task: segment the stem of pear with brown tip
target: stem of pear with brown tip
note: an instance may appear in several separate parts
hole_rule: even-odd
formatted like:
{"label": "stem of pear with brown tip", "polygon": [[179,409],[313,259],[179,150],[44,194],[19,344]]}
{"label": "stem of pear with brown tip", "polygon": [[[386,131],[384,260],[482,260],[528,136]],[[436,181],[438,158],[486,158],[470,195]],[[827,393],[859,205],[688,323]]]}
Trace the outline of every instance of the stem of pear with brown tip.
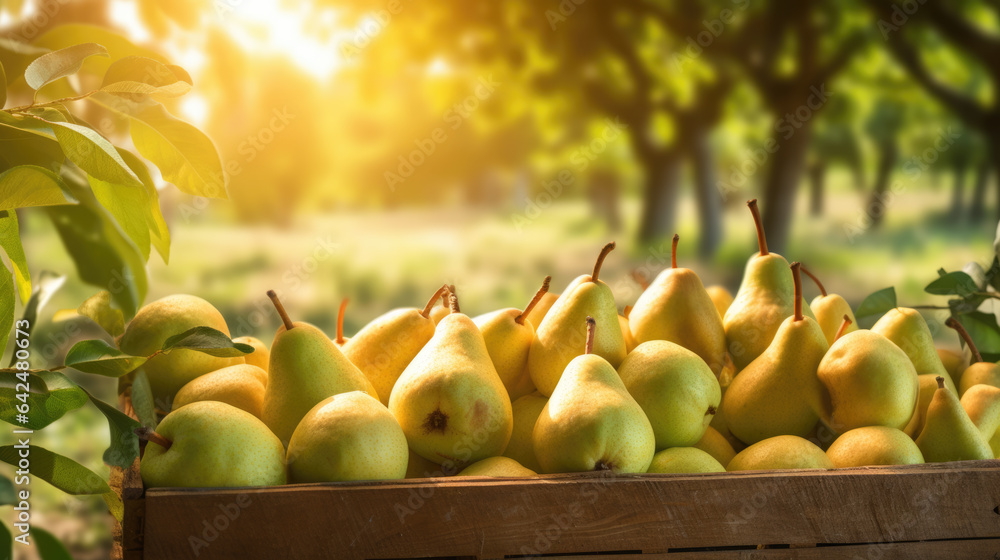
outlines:
{"label": "stem of pear with brown tip", "polygon": [[535,294],[533,298],[520,314],[515,319],[516,324],[524,324],[525,317],[530,313],[544,295],[544,294],[548,292],[551,280],[551,276],[546,276],[541,287]]}
{"label": "stem of pear with brown tip", "polygon": [[591,282],[597,283],[600,270],[605,259],[610,252],[616,248],[616,242],[610,242],[604,246],[595,264],[591,278]]}
{"label": "stem of pear with brown tip", "polygon": [[633,269],[630,273],[631,278],[638,284],[644,292],[649,287],[650,283],[647,277],[643,274],[638,271],[638,269]]}
{"label": "stem of pear with brown tip", "polygon": [[337,326],[337,330],[336,343],[342,345],[345,341],[343,335],[343,325],[346,307],[349,302],[349,298],[344,298],[341,303],[338,311]]}
{"label": "stem of pear with brown tip", "polygon": [[846,330],[853,322],[847,314],[843,315],[843,320],[835,336],[834,341],[838,340],[844,334]]}
{"label": "stem of pear with brown tip", "polygon": [[945,322],[946,326],[956,330],[959,335],[965,342],[972,354],[972,363],[975,363],[983,361],[982,357],[971,337],[964,327],[953,317],[949,317]]}
{"label": "stem of pear with brown tip", "polygon": [[935,379],[937,383],[939,389],[944,389],[945,387],[945,382],[943,377],[939,376],[938,375]]}
{"label": "stem of pear with brown tip", "polygon": [[755,223],[759,247],[759,252],[760,256],[765,256],[769,254],[767,247],[766,239],[762,222],[756,199],[750,199],[747,203]]}
{"label": "stem of pear with brown tip", "polygon": [[679,235],[675,233],[672,240],[671,264],[672,268],[677,268],[677,248],[679,240]]}
{"label": "stem of pear with brown tip", "polygon": [[623,311],[622,315],[627,319],[628,319],[633,307],[632,305],[626,305],[623,310]]}
{"label": "stem of pear with brown tip", "polygon": [[420,313],[424,318],[429,318],[429,315],[432,309],[436,304],[438,299],[446,296],[449,290],[447,285],[442,285],[428,301],[423,309]]}
{"label": "stem of pear with brown tip", "polygon": [[457,296],[454,292],[451,292],[449,296],[450,303],[451,313],[459,313],[461,312],[458,301]]}
{"label": "stem of pear with brown tip", "polygon": [[816,276],[812,273],[804,266],[802,266],[801,271],[810,277],[817,286],[821,293],[824,297],[828,295],[826,290],[824,286]]}
{"label": "stem of pear with brown tip", "polygon": [[793,274],[794,286],[794,321],[801,321],[804,317],[802,311],[802,291],[800,269],[801,266],[799,262],[793,262],[790,266]]}
{"label": "stem of pear with brown tip", "polygon": [[267,295],[271,300],[279,315],[287,331],[294,328],[294,324],[288,315],[274,290],[268,290]]}
{"label": "stem of pear with brown tip", "polygon": [[585,354],[589,354],[593,353],[594,339],[596,327],[596,322],[594,318],[589,315],[586,320],[587,326],[587,333],[585,347]]}
{"label": "stem of pear with brown tip", "polygon": [[134,434],[139,438],[145,441],[155,443],[167,450],[171,447],[173,442],[153,430],[146,427],[139,427],[134,429]]}

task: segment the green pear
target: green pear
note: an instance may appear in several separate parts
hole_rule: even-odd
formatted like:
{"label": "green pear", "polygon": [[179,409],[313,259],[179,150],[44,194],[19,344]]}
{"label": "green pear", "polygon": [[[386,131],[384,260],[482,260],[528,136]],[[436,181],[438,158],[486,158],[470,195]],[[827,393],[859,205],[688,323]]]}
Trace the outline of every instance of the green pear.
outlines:
{"label": "green pear", "polygon": [[352,391],[331,396],[314,406],[300,421],[289,442],[287,456],[289,482],[294,483],[403,479],[406,473],[408,462],[407,440],[396,420],[379,400],[361,391]]}
{"label": "green pear", "polygon": [[[922,428],[928,406],[937,388],[936,374],[922,374],[918,376],[918,400],[916,408],[910,421],[902,430],[913,439],[917,436]],[[954,394],[959,395],[958,391],[954,384],[948,376],[944,377],[946,388]]]}
{"label": "green pear", "polygon": [[345,356],[361,370],[374,386],[384,404],[388,405],[389,397],[397,380],[403,371],[425,345],[435,335],[435,324],[429,314],[439,298],[448,288],[442,285],[431,298],[422,310],[415,308],[404,308],[391,311],[375,319],[363,328],[344,345],[343,351]]}
{"label": "green pear", "polygon": [[910,437],[900,430],[883,426],[867,426],[848,431],[837,438],[826,451],[827,455],[837,468],[883,465],[906,465],[923,463],[924,459],[919,448]]}
{"label": "green pear", "polygon": [[267,380],[266,373],[268,368],[270,352],[266,345],[260,340],[254,337],[248,336],[233,338],[233,342],[246,344],[254,348],[253,352],[244,356],[245,363],[259,368],[265,373],[265,377],[263,381],[266,385]]}
{"label": "green pear", "polygon": [[[856,318],[850,306],[842,296],[835,294],[829,294],[819,279],[803,266],[801,271],[806,274],[812,279],[822,293],[813,299],[809,306],[815,315],[816,321],[820,326],[827,340],[828,344],[832,344],[839,335],[845,334],[858,330]],[[847,326],[842,328],[846,316]]]}
{"label": "green pear", "polygon": [[[748,202],[757,230],[759,253],[751,257],[747,264],[741,285],[723,320],[728,350],[738,372],[742,370],[767,349],[783,321],[794,313],[794,285],[788,262],[782,256],[768,251],[764,231],[755,199]],[[802,305],[803,313],[815,321],[815,317],[807,305]]]}
{"label": "green pear", "polygon": [[343,298],[340,304],[338,311],[336,332],[336,336],[333,340],[334,343],[342,352],[344,347],[350,339],[350,337],[344,337],[344,323],[346,308],[349,302],[349,298]]}
{"label": "green pear", "polygon": [[592,352],[594,344],[596,320],[587,316],[587,335],[583,354],[571,360],[536,422],[532,437],[535,454],[544,473],[601,471],[608,470],[615,472],[646,472],[655,451],[655,434],[642,409],[629,393],[615,369],[607,360]]}
{"label": "green pear", "polygon": [[735,376],[725,394],[722,405],[726,412],[728,427],[732,434],[745,443],[751,444],[779,435],[796,435],[802,437],[809,435],[819,420],[823,390],[817,375],[817,370],[829,347],[822,329],[816,321],[803,315],[801,294],[800,263],[791,264],[794,284],[795,304],[792,316],[784,320],[767,349]]}
{"label": "green pear", "polygon": [[283,485],[286,481],[284,450],[281,442],[260,420],[249,413],[224,403],[208,401],[190,403],[170,413],[158,425],[156,433],[141,427],[136,433],[148,441],[140,466],[140,475],[146,487],[234,487]]}
{"label": "green pear", "polygon": [[653,340],[639,345],[622,363],[618,370],[622,382],[632,397],[639,404],[653,428],[657,449],[693,446],[701,439],[720,403],[721,391],[718,381],[711,370],[697,354],[675,343],[662,340]]}
{"label": "green pear", "polygon": [[958,398],[951,392],[945,388],[944,378],[939,376],[937,389],[928,407],[923,428],[915,441],[927,462],[939,462],[994,459],[994,454],[989,443],[962,407]]}
{"label": "green pear", "polygon": [[724,467],[729,463],[736,454],[736,452],[733,447],[721,433],[710,425],[706,430],[702,438],[693,447],[704,451],[710,455],[720,463]]}
{"label": "green pear", "polygon": [[726,352],[726,334],[716,308],[696,273],[689,269],[677,267],[676,253],[679,236],[674,234],[672,250],[672,267],[660,273],[638,299],[627,321],[637,345],[654,340],[664,340],[675,343],[693,352],[708,364],[714,375],[718,376],[722,369]]}
{"label": "green pear", "polygon": [[460,476],[477,476],[507,478],[516,478],[537,476],[536,472],[523,466],[513,459],[502,456],[483,459],[470,465],[457,474]]}
{"label": "green pear", "polygon": [[360,370],[354,366],[321,330],[307,323],[291,321],[274,291],[267,291],[284,324],[278,329],[271,347],[268,380],[261,417],[265,424],[284,442],[288,442],[300,420],[317,404],[329,397],[341,393],[360,390],[378,398],[376,390]]}
{"label": "green pear", "polygon": [[725,467],[708,453],[694,447],[675,447],[660,451],[655,454],[647,472],[651,473],[674,474],[701,473],[726,472]]}
{"label": "green pear", "polygon": [[[168,338],[199,326],[208,326],[229,336],[230,332],[224,318],[216,308],[203,299],[195,296],[179,294],[162,298],[141,308],[126,329],[119,342],[119,349],[127,354],[145,357],[159,351]],[[170,410],[173,397],[180,388],[200,375],[232,365],[244,363],[244,358],[223,358],[188,349],[179,349],[154,356],[143,364],[157,407],[164,410]]]}
{"label": "green pear", "polygon": [[536,330],[528,355],[528,372],[537,389],[544,395],[550,396],[570,361],[582,352],[586,335],[584,328],[588,316],[593,317],[599,326],[597,337],[594,343],[594,353],[608,361],[615,369],[624,359],[627,353],[624,337],[618,321],[617,309],[611,289],[607,284],[599,280],[599,273],[604,260],[616,244],[610,242],[602,250],[591,275],[583,275],[574,280],[549,311]]}
{"label": "green pear", "polygon": [[536,327],[540,325],[544,318],[561,295],[547,291],[527,315],[526,320]]}
{"label": "green pear", "polygon": [[389,408],[406,435],[410,448],[426,459],[458,468],[485,458],[500,455],[508,444],[512,430],[511,402],[491,360],[482,334],[470,318],[460,312],[456,295],[451,293],[452,313],[440,321],[432,338],[418,353],[401,374],[389,398]]}
{"label": "green pear", "polygon": [[526,318],[533,308],[548,290],[551,277],[547,275],[540,288],[523,311],[513,308],[499,310],[479,317],[473,320],[481,331],[490,357],[499,376],[505,387],[512,402],[517,399],[534,391],[534,386],[527,371],[528,354],[535,331],[534,327]]}
{"label": "green pear", "polygon": [[960,402],[963,408],[985,439],[992,442],[1000,430],[1000,388],[987,385],[977,385],[970,388],[961,398]]}
{"label": "green pear", "polygon": [[713,285],[705,288],[719,314],[720,319],[724,318],[730,306],[732,305],[734,298],[731,292],[723,286]]}
{"label": "green pear", "polygon": [[918,374],[949,375],[938,355],[934,344],[933,337],[926,322],[919,312],[910,308],[897,308],[889,311],[879,319],[870,330],[884,336],[902,349],[909,358]]}
{"label": "green pear", "polygon": [[260,418],[263,406],[267,375],[261,368],[247,364],[241,364],[220,369],[201,376],[189,382],[178,391],[173,402],[173,410],[194,402],[203,401],[215,401],[229,404]]}
{"label": "green pear", "polygon": [[902,430],[912,418],[917,405],[919,382],[916,370],[905,353],[885,337],[870,330],[859,330],[844,335],[835,341],[820,363],[817,373],[820,382],[825,388],[821,417],[828,427],[839,435],[855,428],[880,425]]}
{"label": "green pear", "polygon": [[792,435],[783,435],[766,439],[751,445],[737,454],[727,466],[727,471],[767,470],[790,469],[817,469],[834,468],[833,464],[827,455],[818,446],[803,438]]}
{"label": "green pear", "polygon": [[529,469],[539,473],[541,468],[535,455],[532,438],[534,427],[548,399],[536,391],[528,395],[523,396],[512,403],[512,409],[513,425],[511,438],[503,454]]}

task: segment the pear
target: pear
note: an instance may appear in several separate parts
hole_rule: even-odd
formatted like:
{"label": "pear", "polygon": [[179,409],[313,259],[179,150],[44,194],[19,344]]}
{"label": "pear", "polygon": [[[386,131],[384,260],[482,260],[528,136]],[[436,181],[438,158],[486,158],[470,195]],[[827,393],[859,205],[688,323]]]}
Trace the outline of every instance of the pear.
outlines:
{"label": "pear", "polygon": [[703,360],[693,352],[677,344],[662,340],[641,343],[622,363],[618,371],[621,380],[631,396],[641,407],[653,429],[657,449],[693,446],[701,439],[720,403],[721,391],[718,381]]}
{"label": "pear", "polygon": [[345,344],[343,349],[344,355],[362,371],[375,387],[383,403],[388,405],[389,397],[397,380],[403,371],[435,333],[435,325],[430,316],[431,309],[448,287],[442,286],[433,295],[422,310],[414,308],[402,308],[391,311],[375,319],[363,328]]}
{"label": "pear", "polygon": [[693,447],[675,447],[660,451],[655,454],[647,472],[651,473],[676,474],[699,473],[726,472],[725,467],[707,452]]}
{"label": "pear", "polygon": [[630,328],[629,316],[634,307],[631,306],[626,306],[623,311],[618,317],[619,324],[625,341],[626,350],[626,354],[631,353],[637,345],[635,338],[632,334]]}
{"label": "pear", "polygon": [[919,448],[910,437],[900,430],[883,426],[868,426],[850,430],[838,437],[830,446],[826,454],[837,468],[883,465],[906,465],[923,463],[924,459]]}
{"label": "pear", "polygon": [[535,331],[534,326],[526,319],[527,315],[548,290],[551,277],[547,275],[542,285],[523,311],[514,308],[504,309],[478,317],[474,321],[481,331],[491,360],[512,401],[536,390],[527,371],[528,354]]}
{"label": "pear", "polygon": [[407,440],[396,420],[379,400],[361,391],[352,391],[331,396],[317,404],[300,421],[289,442],[287,456],[289,483],[403,479],[406,473],[408,464]]}
{"label": "pear", "polygon": [[483,459],[470,465],[457,474],[460,476],[481,476],[490,477],[513,478],[528,477],[537,476],[536,472],[523,466],[513,459],[503,456]]}
{"label": "pear", "polygon": [[871,330],[886,337],[906,353],[918,374],[929,374],[947,376],[948,374],[936,351],[932,335],[924,318],[915,309],[898,307],[889,311],[875,323]]}
{"label": "pear", "polygon": [[168,414],[158,426],[156,433],[143,427],[136,430],[137,435],[148,441],[140,466],[140,475],[146,487],[222,487],[275,486],[285,484],[286,474],[282,442],[260,420],[249,413],[224,403],[209,401],[191,403]]}
{"label": "pear", "polygon": [[635,342],[639,344],[653,340],[666,340],[677,344],[692,351],[708,364],[714,375],[718,376],[723,366],[726,352],[726,334],[716,308],[698,276],[692,270],[677,267],[677,248],[679,236],[674,234],[672,249],[672,267],[660,273],[638,299],[628,320]]}
{"label": "pear", "polygon": [[349,337],[345,337],[343,331],[346,308],[349,302],[349,298],[343,298],[339,306],[336,327],[336,338],[333,339],[334,344],[343,351],[343,348],[350,339]]}
{"label": "pear", "polygon": [[624,337],[618,321],[618,313],[610,286],[599,280],[599,273],[605,257],[615,248],[615,243],[609,243],[602,250],[591,275],[583,275],[576,278],[548,312],[536,330],[528,355],[528,371],[534,384],[543,395],[550,396],[570,361],[582,352],[586,336],[584,329],[586,316],[593,317],[599,326],[597,338],[594,342],[594,353],[608,361],[614,369],[621,363],[627,353]]}
{"label": "pear", "polygon": [[513,428],[511,438],[502,456],[511,458],[528,469],[538,472],[541,468],[535,455],[532,438],[534,427],[548,399],[536,391],[528,395],[523,396],[512,403]]}
{"label": "pear", "polygon": [[705,288],[719,314],[720,318],[724,318],[730,306],[732,305],[734,298],[731,292],[723,286],[713,285]]}
{"label": "pear", "polygon": [[[928,406],[937,388],[936,374],[922,374],[918,376],[918,400],[916,408],[910,421],[902,430],[913,439],[917,436],[922,428]],[[958,390],[954,385],[949,377],[944,377],[946,388],[954,394],[959,395]]]}
{"label": "pear", "polygon": [[916,370],[905,353],[885,337],[870,330],[859,330],[844,335],[835,341],[820,363],[817,373],[820,382],[825,388],[821,417],[826,425],[839,435],[855,428],[880,425],[900,429],[904,428],[913,416],[917,403],[919,382]]}
{"label": "pear", "polygon": [[536,329],[541,323],[548,312],[553,306],[558,299],[560,295],[550,291],[545,293],[528,314],[526,320],[534,325]]}
{"label": "pear", "polygon": [[969,389],[961,398],[960,403],[974,424],[980,431],[984,438],[990,441],[996,436],[1000,427],[1000,388],[987,385],[977,385]]}
{"label": "pear", "polygon": [[376,390],[360,370],[354,366],[321,330],[307,323],[291,321],[275,292],[267,291],[284,324],[278,329],[271,347],[268,382],[265,393],[261,419],[282,442],[288,442],[300,420],[318,403],[335,394],[360,390],[378,398]]}
{"label": "pear", "polygon": [[[832,344],[839,334],[844,334],[858,330],[856,318],[850,306],[842,296],[835,294],[828,294],[824,286],[817,277],[803,266],[801,271],[811,278],[820,290],[821,294],[813,299],[809,306],[812,310],[827,340],[828,344]],[[849,321],[842,331],[845,317]]]}
{"label": "pear", "polygon": [[412,449],[408,449],[408,463],[405,478],[409,479],[416,478],[431,478],[456,474],[456,472],[452,466],[448,468],[428,460],[415,453]]}
{"label": "pear", "polygon": [[946,369],[956,385],[960,384],[960,379],[963,372],[969,365],[969,361],[963,353],[949,349],[941,348],[937,348],[938,355]]}
{"label": "pear", "polygon": [[455,285],[449,285],[447,290],[441,294],[441,305],[433,308],[430,313],[430,317],[436,326],[445,316],[451,313],[448,297],[449,294],[455,291]]}
{"label": "pear", "polygon": [[792,435],[782,435],[763,440],[752,445],[737,454],[727,466],[727,471],[767,470],[786,469],[815,469],[834,468],[833,464],[827,455],[818,446],[803,438]]}
{"label": "pear", "polygon": [[433,336],[402,372],[389,398],[389,409],[404,431],[411,449],[426,459],[458,468],[481,459],[501,455],[511,437],[512,427],[511,404],[505,388],[491,360],[482,334],[470,318],[460,312],[456,295],[452,293],[450,297],[452,312],[439,323]]}
{"label": "pear", "polygon": [[946,389],[943,377],[939,376],[937,389],[928,407],[923,428],[915,441],[927,462],[938,462],[994,459],[994,454],[989,443],[962,407],[958,398]]}
{"label": "pear", "polygon": [[[222,314],[206,300],[195,296],[179,294],[162,298],[141,308],[126,329],[119,342],[119,348],[126,354],[145,357],[159,351],[168,338],[199,326],[210,327],[229,336],[230,332]],[[244,362],[244,358],[223,358],[188,349],[179,349],[154,356],[143,364],[157,407],[163,410],[170,410],[173,397],[180,388],[200,375],[232,365]]]}
{"label": "pear", "polygon": [[725,394],[722,406],[726,412],[728,427],[732,434],[749,445],[778,435],[796,435],[802,437],[809,435],[819,420],[823,390],[817,377],[817,370],[829,347],[823,331],[816,321],[803,315],[802,310],[800,263],[791,264],[795,294],[793,315],[783,321],[768,348],[734,377]]}
{"label": "pear", "polygon": [[729,429],[727,419],[726,421],[725,412],[721,405],[717,410],[710,423],[709,427],[716,430],[730,445],[737,453],[748,446],[734,436]]}
{"label": "pear", "polygon": [[267,381],[266,374],[268,367],[270,353],[266,345],[260,339],[250,336],[233,338],[233,342],[246,344],[254,348],[253,352],[244,356],[245,363],[260,368],[265,374],[264,381],[265,385]]}
{"label": "pear", "polygon": [[246,364],[241,364],[220,369],[201,376],[189,382],[178,391],[173,402],[173,410],[196,401],[211,401],[224,402],[260,418],[263,406],[267,375],[260,367]]}
{"label": "pear", "polygon": [[562,374],[552,396],[545,405],[535,425],[532,438],[535,454],[544,473],[602,471],[609,470],[617,473],[646,472],[655,452],[655,434],[642,409],[629,393],[613,366],[605,358],[593,353],[596,323],[594,318],[586,317],[587,335],[583,354],[571,360]]}
{"label": "pear", "polygon": [[[759,253],[751,257],[747,264],[741,285],[723,320],[728,350],[738,371],[743,369],[758,356],[766,350],[784,320],[793,314],[795,302],[793,280],[788,263],[782,256],[768,251],[756,199],[747,202],[757,229]],[[802,305],[803,313],[811,318],[816,319],[807,305]]]}
{"label": "pear", "polygon": [[1000,387],[1000,366],[994,363],[984,361],[972,338],[958,320],[953,317],[948,317],[945,324],[956,331],[969,349],[972,357],[970,365],[961,373],[958,381],[957,394],[961,397],[972,387],[979,384],[989,385],[995,387]]}
{"label": "pear", "polygon": [[710,425],[706,430],[702,438],[693,447],[697,448],[709,454],[721,464],[725,467],[732,459],[737,454],[733,447],[721,433]]}

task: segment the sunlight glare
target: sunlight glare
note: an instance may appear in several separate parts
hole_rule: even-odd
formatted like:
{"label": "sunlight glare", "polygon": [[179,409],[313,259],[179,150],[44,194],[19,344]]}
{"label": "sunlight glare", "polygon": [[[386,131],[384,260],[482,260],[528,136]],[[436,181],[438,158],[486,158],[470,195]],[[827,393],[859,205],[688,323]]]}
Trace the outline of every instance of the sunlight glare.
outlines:
{"label": "sunlight glare", "polygon": [[202,97],[195,94],[190,94],[181,103],[180,108],[182,113],[194,124],[200,127],[203,126],[208,115],[209,109],[208,102]]}
{"label": "sunlight glare", "polygon": [[131,41],[141,43],[148,41],[151,36],[148,30],[144,24],[139,14],[137,5],[134,1],[126,0],[112,0],[109,7],[109,13],[111,21],[118,27],[126,32]]}

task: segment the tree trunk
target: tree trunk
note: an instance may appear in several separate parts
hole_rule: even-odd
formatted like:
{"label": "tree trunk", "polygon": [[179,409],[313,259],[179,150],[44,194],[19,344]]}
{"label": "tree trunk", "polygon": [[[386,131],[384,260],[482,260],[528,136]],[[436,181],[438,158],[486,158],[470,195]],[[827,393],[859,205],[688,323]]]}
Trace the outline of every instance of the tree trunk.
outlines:
{"label": "tree trunk", "polygon": [[879,160],[877,173],[872,194],[866,209],[871,220],[870,229],[877,229],[881,224],[887,209],[884,199],[884,195],[888,188],[892,171],[895,166],[898,155],[898,149],[895,142],[887,142],[879,147]]}
{"label": "tree trunk", "polygon": [[984,216],[986,192],[990,177],[991,171],[991,160],[988,156],[984,157],[977,170],[972,198],[970,205],[970,221],[980,221]]}
{"label": "tree trunk", "polygon": [[707,258],[713,256],[723,238],[723,208],[721,195],[716,185],[715,163],[709,137],[711,132],[704,126],[693,129],[691,134],[690,155],[692,159],[695,197],[697,203],[700,223],[699,257]]}
{"label": "tree trunk", "polygon": [[[807,153],[811,135],[812,120],[806,120],[794,131],[794,135],[780,142],[777,151],[769,156],[770,165],[764,191],[763,224],[767,237],[768,247],[775,252],[783,252],[788,244],[795,206],[797,188],[804,172]],[[779,115],[787,111],[777,111]]]}
{"label": "tree trunk", "polygon": [[956,222],[960,220],[962,215],[966,172],[966,164],[963,162],[956,165],[954,172],[954,180],[952,200],[948,219],[952,222]]}
{"label": "tree trunk", "polygon": [[646,158],[643,162],[645,171],[643,205],[639,236],[641,242],[650,243],[674,232],[676,194],[680,175],[680,159],[675,151],[664,153],[660,152],[654,157]]}
{"label": "tree trunk", "polygon": [[811,188],[810,209],[810,214],[815,217],[822,216],[824,209],[824,199],[826,166],[822,163],[816,162],[809,167],[809,176]]}

